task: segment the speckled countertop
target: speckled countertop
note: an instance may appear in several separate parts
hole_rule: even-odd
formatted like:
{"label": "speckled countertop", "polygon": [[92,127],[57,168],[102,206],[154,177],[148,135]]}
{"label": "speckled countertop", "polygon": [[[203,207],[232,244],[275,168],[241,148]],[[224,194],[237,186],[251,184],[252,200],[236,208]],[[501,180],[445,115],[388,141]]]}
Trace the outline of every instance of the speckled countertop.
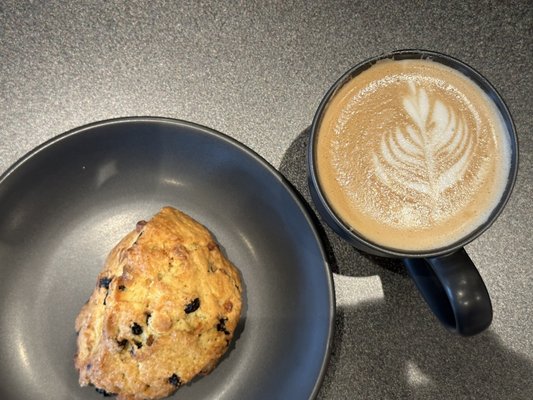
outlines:
{"label": "speckled countertop", "polygon": [[533,5],[532,1],[452,1],[446,2],[404,1],[290,1],[85,2],[1,1],[0,2],[0,173],[33,147],[62,132],[90,122],[122,116],[155,115],[188,120],[217,129],[245,143],[282,172],[309,201],[305,173],[305,151],[311,119],[326,89],[350,66],[370,56],[400,48],[426,48],[448,53],[477,68],[496,86],[512,111],[520,141],[520,168],[515,191],[504,213],[489,231],[467,247],[491,293],[495,318],[489,330],[473,338],[460,338],[447,333],[430,314],[401,265],[365,256],[326,232],[335,257],[334,269],[338,310],[332,357],[318,398],[325,399],[533,399],[533,175],[533,121],[532,117]]}

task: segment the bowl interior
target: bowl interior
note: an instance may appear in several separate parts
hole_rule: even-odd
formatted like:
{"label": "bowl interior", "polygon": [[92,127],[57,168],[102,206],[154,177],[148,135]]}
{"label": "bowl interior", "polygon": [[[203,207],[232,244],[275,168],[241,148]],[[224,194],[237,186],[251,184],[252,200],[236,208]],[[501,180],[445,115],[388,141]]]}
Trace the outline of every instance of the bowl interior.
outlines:
{"label": "bowl interior", "polygon": [[320,241],[304,207],[279,175],[259,157],[235,141],[208,129],[184,122],[149,118],[104,122],[75,130],[44,144],[10,169],[0,180],[0,305],[3,315],[0,325],[0,374],[4,383],[0,389],[1,398],[17,399],[102,398],[93,388],[79,388],[73,362],[76,349],[74,326],[76,315],[93,290],[97,275],[109,251],[120,238],[134,228],[136,221],[149,218],[165,204],[181,209],[208,227],[217,239],[227,256],[240,270],[244,284],[244,304],[241,321],[230,350],[211,374],[181,388],[172,398],[266,399],[281,398],[311,398],[317,393],[327,363],[332,332],[334,305],[331,277]]}

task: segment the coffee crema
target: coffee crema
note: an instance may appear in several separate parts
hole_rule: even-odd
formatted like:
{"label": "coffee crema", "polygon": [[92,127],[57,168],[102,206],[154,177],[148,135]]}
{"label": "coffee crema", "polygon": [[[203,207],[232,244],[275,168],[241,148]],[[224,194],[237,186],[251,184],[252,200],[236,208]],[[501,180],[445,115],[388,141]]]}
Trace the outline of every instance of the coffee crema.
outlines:
{"label": "coffee crema", "polygon": [[406,251],[421,251],[434,250],[450,245],[466,236],[487,220],[504,192],[510,169],[511,157],[510,140],[500,112],[486,93],[462,73],[435,61],[419,59],[405,60],[388,60],[379,61],[342,85],[327,103],[319,123],[314,156],[319,184],[330,206],[344,223],[366,239],[385,247]]}

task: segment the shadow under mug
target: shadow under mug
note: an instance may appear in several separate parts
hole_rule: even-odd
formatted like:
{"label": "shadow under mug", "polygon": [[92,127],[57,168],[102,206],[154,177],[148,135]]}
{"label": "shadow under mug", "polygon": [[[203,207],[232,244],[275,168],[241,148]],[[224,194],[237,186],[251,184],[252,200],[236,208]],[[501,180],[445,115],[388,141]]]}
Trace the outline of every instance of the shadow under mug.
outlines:
{"label": "shadow under mug", "polygon": [[[399,258],[403,260],[409,274],[433,313],[448,330],[463,336],[470,336],[481,332],[489,326],[492,320],[492,304],[486,287],[476,267],[463,247],[475,239],[490,227],[503,210],[510,196],[515,183],[518,166],[518,142],[512,118],[504,102],[493,86],[479,73],[464,63],[445,54],[424,50],[401,50],[369,59],[348,70],[329,90],[319,105],[312,124],[307,156],[308,178],[311,196],[316,207],[323,220],[343,239],[360,250],[377,256]],[[327,104],[341,86],[382,59],[428,59],[443,64],[456,70],[468,77],[489,96],[500,112],[509,137],[511,164],[505,189],[498,203],[486,221],[460,240],[448,246],[428,251],[414,252],[402,251],[381,246],[365,238],[352,229],[337,216],[328,202],[318,180],[315,161],[317,137],[321,120]]]}

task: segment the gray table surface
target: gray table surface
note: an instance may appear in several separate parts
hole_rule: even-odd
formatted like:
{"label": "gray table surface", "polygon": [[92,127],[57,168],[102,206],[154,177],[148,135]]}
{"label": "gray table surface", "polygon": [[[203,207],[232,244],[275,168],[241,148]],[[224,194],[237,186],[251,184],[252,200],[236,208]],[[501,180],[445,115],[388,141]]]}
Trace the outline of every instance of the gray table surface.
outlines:
{"label": "gray table surface", "polygon": [[431,315],[399,263],[366,257],[326,231],[334,256],[334,275],[338,307],[333,351],[319,399],[442,399],[533,399],[533,230],[533,134],[532,117],[533,5],[532,1],[450,1],[446,2],[404,1],[290,1],[84,2],[0,1],[0,174],[29,150],[53,136],[89,122],[123,116],[155,115],[184,119],[214,128],[243,142],[280,170],[309,201],[305,172],[305,150],[310,122],[324,92],[348,67],[371,56],[399,48],[426,48],[448,53],[477,68],[494,84],[506,101],[514,118],[520,142],[520,168],[515,191],[505,211],[489,231],[467,247],[490,291],[494,309],[494,320],[489,330],[472,338],[459,338],[446,332]]}

